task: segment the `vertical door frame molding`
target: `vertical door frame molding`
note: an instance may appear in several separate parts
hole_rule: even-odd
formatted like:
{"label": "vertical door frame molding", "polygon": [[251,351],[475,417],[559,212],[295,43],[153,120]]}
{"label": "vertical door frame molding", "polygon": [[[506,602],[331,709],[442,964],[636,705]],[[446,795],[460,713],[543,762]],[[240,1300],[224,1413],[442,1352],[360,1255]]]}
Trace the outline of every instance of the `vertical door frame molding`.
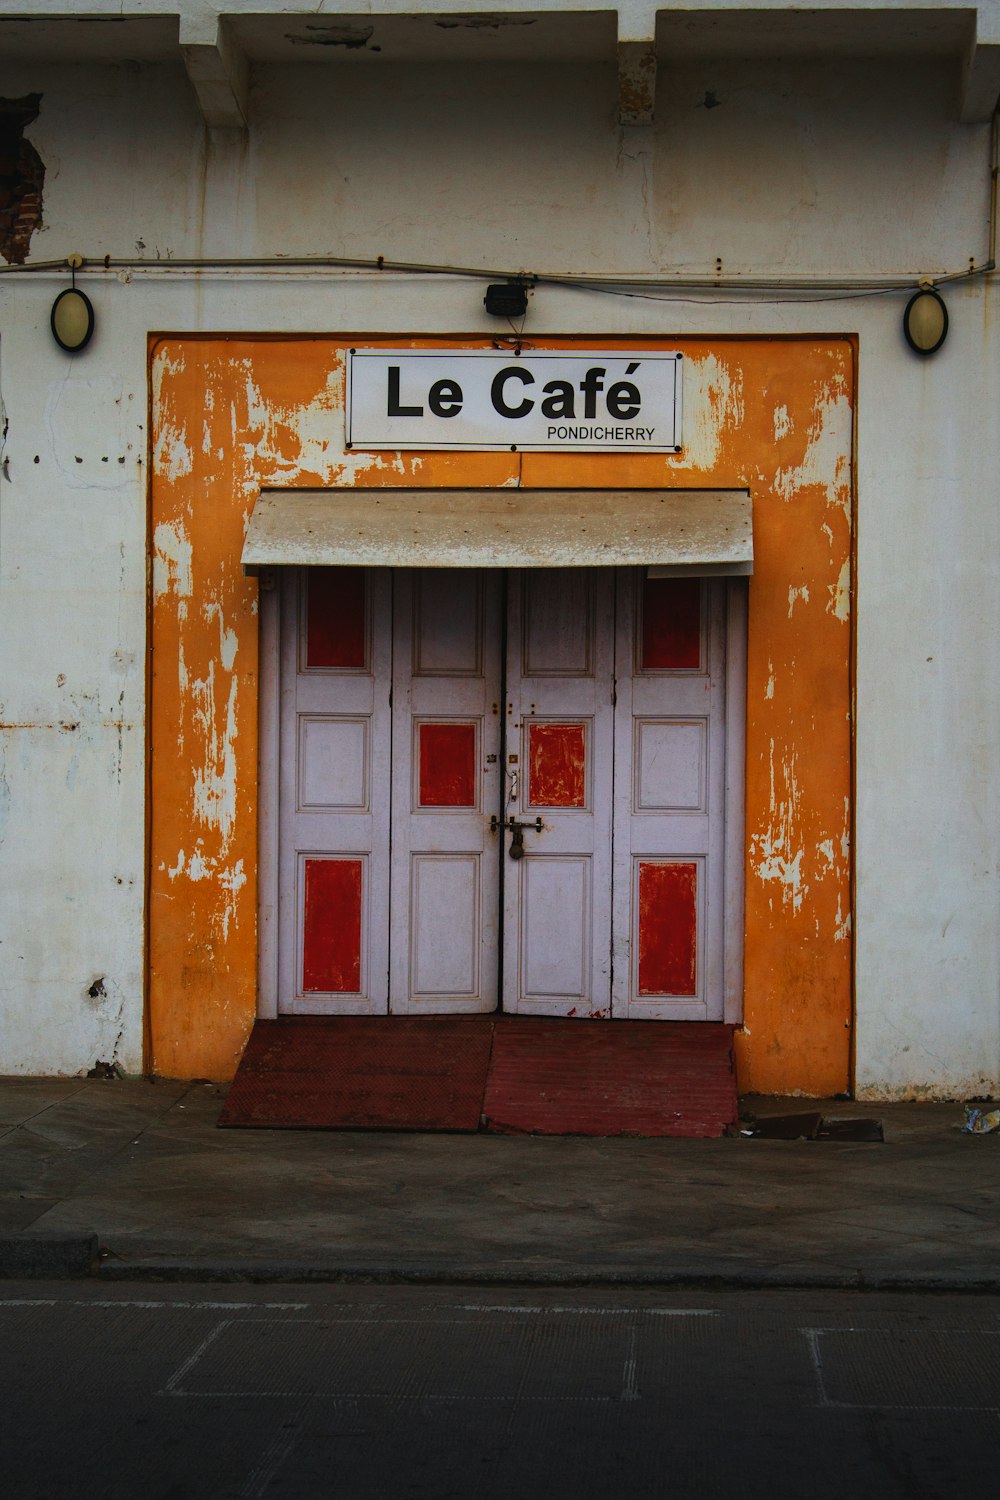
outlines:
{"label": "vertical door frame molding", "polygon": [[742,1025],[744,1005],[745,895],[746,859],[746,730],[749,579],[734,576],[726,582],[726,625],[725,788],[723,966],[724,1004],[723,1020],[729,1024]]}
{"label": "vertical door frame molding", "polygon": [[281,589],[274,570],[261,574],[259,593],[258,724],[258,978],[257,1019],[276,1019],[279,1013],[278,926],[279,900],[280,776],[280,633]]}

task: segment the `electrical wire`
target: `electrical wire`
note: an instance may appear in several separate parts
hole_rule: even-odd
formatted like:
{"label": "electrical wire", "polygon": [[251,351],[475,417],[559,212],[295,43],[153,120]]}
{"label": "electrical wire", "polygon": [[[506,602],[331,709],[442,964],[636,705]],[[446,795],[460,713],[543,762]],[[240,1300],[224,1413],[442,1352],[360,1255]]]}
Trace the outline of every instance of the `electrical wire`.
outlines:
{"label": "electrical wire", "polygon": [[[247,274],[264,271],[283,273],[330,271],[376,274],[377,278],[418,276],[518,281],[532,290],[544,286],[638,300],[686,303],[690,305],[739,305],[748,301],[758,305],[807,305],[910,292],[923,281],[939,286],[986,276],[995,271],[995,260],[932,276],[919,272],[876,278],[821,277],[773,278],[732,275],[659,277],[517,271],[455,265],[390,261],[381,256],[371,259],[344,257],[180,258],[152,261],[107,257],[87,259],[79,270],[92,276],[117,271],[130,276],[203,274],[213,272]],[[65,273],[66,259],[0,266],[0,274]],[[508,319],[516,339],[523,336],[524,318],[519,329]]]}

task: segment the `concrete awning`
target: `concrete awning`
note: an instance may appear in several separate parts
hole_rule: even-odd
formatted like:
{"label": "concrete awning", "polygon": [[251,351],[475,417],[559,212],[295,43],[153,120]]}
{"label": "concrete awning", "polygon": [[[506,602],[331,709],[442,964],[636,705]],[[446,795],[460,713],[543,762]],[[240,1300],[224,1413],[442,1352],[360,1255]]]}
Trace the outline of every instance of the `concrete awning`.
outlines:
{"label": "concrete awning", "polygon": [[245,571],[254,572],[263,567],[323,565],[480,568],[645,565],[657,574],[751,573],[753,555],[750,495],[743,491],[697,490],[553,490],[496,488],[473,490],[354,489],[262,491],[253,509],[242,556]]}

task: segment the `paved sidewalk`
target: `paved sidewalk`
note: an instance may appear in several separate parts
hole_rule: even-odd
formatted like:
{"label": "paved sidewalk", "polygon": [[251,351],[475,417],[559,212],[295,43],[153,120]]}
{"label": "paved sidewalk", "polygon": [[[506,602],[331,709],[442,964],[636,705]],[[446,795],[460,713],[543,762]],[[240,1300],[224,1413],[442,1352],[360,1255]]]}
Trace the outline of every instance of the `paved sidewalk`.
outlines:
{"label": "paved sidewalk", "polygon": [[[876,1115],[885,1122],[885,1144],[752,1139],[646,1140],[216,1129],[224,1087],[160,1080],[0,1079],[0,1274],[211,1279],[348,1278],[476,1282],[918,1287],[1000,1290],[1000,1138],[963,1136],[959,1104],[860,1105],[826,1102],[825,1115]],[[755,1101],[750,1106],[759,1114],[802,1110],[806,1101]]]}

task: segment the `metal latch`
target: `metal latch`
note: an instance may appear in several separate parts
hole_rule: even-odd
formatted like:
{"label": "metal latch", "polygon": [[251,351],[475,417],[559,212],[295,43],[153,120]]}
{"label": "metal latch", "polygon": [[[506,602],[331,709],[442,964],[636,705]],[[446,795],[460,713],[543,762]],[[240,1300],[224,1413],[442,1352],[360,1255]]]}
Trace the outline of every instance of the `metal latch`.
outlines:
{"label": "metal latch", "polygon": [[511,831],[512,837],[508,852],[510,858],[517,860],[523,858],[525,853],[523,835],[523,829],[533,829],[538,832],[543,831],[543,824],[540,815],[533,821],[518,821],[512,816],[505,821],[503,826]]}

